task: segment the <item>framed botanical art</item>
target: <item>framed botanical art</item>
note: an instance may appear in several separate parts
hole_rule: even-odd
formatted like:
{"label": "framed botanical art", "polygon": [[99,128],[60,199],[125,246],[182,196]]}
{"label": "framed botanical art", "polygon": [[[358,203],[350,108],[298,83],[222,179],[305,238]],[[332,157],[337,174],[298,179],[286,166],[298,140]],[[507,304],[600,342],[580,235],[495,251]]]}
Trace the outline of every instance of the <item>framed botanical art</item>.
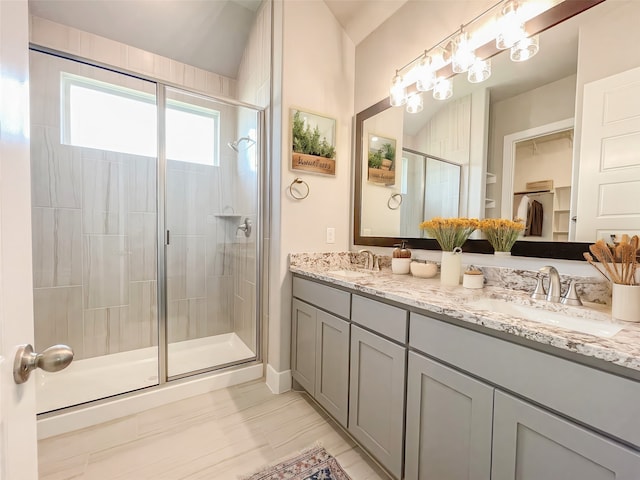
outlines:
{"label": "framed botanical art", "polygon": [[395,185],[395,180],[396,142],[396,140],[369,133],[368,142],[368,181],[379,184],[388,185]]}
{"label": "framed botanical art", "polygon": [[335,175],[335,158],[336,154],[335,143],[336,121],[334,119],[296,109],[291,109],[292,155],[291,169],[331,175]]}

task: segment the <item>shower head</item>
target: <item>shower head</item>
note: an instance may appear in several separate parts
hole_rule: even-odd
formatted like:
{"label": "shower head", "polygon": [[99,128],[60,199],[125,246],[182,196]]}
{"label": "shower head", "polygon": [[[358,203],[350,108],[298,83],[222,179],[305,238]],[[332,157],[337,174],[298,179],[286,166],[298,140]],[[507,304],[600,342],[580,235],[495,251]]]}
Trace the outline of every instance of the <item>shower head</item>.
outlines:
{"label": "shower head", "polygon": [[247,148],[255,144],[255,140],[252,139],[248,137],[242,137],[232,142],[228,142],[228,146],[237,153],[239,152],[239,146],[241,142],[245,141],[248,143]]}

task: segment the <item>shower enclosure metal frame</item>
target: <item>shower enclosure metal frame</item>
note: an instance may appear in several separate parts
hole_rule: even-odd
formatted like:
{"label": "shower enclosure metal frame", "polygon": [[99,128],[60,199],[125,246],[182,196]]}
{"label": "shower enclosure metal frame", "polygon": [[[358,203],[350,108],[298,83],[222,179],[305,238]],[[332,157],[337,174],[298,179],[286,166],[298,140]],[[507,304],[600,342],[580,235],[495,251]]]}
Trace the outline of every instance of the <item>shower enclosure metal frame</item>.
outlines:
{"label": "shower enclosure metal frame", "polygon": [[[200,374],[241,366],[255,365],[262,362],[263,346],[263,294],[264,254],[263,223],[266,219],[265,199],[266,163],[265,108],[229,98],[216,96],[202,91],[142,74],[50,48],[31,43],[28,49],[59,57],[154,83],[156,87],[157,127],[158,142],[157,161],[157,206],[158,210],[157,233],[157,287],[158,325],[158,386],[143,387],[143,389],[156,388],[171,381]],[[257,223],[254,227],[256,237],[256,266],[255,327],[256,331],[255,358],[206,368],[168,377],[167,308],[167,297],[166,293],[167,277],[166,251],[168,232],[166,228],[166,193],[167,167],[165,136],[165,121],[166,93],[168,87],[205,99],[233,106],[247,108],[255,111],[257,116],[257,135],[259,147],[257,151]],[[132,393],[127,391],[123,395]]]}

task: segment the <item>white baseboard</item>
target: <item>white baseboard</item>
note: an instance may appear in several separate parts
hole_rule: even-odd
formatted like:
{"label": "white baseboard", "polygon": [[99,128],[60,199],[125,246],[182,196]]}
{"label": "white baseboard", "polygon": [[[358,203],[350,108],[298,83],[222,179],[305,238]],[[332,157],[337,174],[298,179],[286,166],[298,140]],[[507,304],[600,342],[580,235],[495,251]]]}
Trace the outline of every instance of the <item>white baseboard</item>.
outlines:
{"label": "white baseboard", "polygon": [[292,381],[291,370],[287,370],[282,372],[278,372],[269,364],[267,364],[266,371],[266,383],[271,392],[275,394],[280,394],[291,390],[292,385]]}
{"label": "white baseboard", "polygon": [[95,425],[137,413],[169,403],[250,381],[262,378],[263,374],[263,363],[238,369],[204,376],[200,376],[184,381],[170,382],[154,388],[86,407],[82,407],[62,413],[38,419],[37,424],[38,439],[42,439]]}

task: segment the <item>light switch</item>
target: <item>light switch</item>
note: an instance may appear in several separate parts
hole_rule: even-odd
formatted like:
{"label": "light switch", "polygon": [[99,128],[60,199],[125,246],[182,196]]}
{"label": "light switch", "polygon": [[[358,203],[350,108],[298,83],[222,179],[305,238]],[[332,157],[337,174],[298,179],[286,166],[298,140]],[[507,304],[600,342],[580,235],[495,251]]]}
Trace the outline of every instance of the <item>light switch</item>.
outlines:
{"label": "light switch", "polygon": [[326,232],[326,243],[329,244],[334,244],[335,242],[335,228],[331,227],[327,227]]}

